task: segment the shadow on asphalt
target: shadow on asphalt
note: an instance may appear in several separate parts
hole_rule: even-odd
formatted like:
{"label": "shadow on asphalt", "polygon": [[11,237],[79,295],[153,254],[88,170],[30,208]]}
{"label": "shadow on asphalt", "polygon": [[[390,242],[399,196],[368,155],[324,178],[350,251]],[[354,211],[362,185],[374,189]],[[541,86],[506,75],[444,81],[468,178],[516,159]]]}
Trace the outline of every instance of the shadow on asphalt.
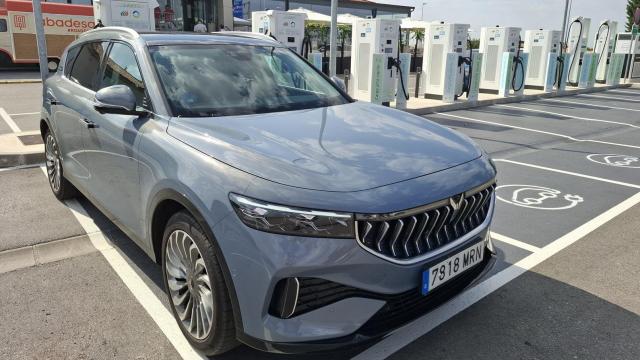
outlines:
{"label": "shadow on asphalt", "polygon": [[534,272],[527,272],[518,278],[399,351],[389,358],[394,360],[415,359],[573,359],[637,359],[640,352],[640,316],[617,305],[574,286]]}

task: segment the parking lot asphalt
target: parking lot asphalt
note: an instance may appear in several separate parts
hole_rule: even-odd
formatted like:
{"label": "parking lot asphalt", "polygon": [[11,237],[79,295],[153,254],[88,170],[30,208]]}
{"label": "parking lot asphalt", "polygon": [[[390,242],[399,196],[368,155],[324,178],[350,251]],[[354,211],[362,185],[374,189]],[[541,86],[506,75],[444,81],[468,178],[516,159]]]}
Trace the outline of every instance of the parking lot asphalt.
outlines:
{"label": "parking lot asphalt", "polygon": [[[499,170],[496,210],[492,233],[498,252],[498,263],[484,279],[446,304],[369,347],[295,356],[268,355],[242,346],[218,358],[225,359],[386,359],[557,359],[640,359],[640,247],[637,240],[640,229],[640,90],[631,88],[594,94],[565,97],[429,115],[424,117],[466,134],[492,155]],[[37,168],[0,171],[1,251],[88,234],[98,251],[59,261],[0,274],[0,358],[65,358],[174,359],[201,358],[182,341],[170,314],[162,287],[160,268],[86,200],[59,203],[51,194],[43,170]],[[13,114],[38,112],[38,84],[0,85],[0,106]],[[5,100],[5,92],[21,100]],[[27,128],[29,120],[18,120]]]}

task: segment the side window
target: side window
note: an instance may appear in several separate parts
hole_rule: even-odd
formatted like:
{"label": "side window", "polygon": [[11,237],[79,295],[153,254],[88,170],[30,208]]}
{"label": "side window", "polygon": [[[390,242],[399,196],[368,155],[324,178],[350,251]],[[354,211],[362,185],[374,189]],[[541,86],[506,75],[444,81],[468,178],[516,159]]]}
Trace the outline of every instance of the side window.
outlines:
{"label": "side window", "polygon": [[7,32],[7,23],[6,19],[0,19],[0,32]]}
{"label": "side window", "polygon": [[64,66],[64,75],[68,77],[70,73],[70,71],[78,53],[81,47],[82,46],[76,46],[68,50]]}
{"label": "side window", "polygon": [[95,79],[99,69],[100,62],[108,44],[107,42],[96,42],[94,43],[89,43],[82,45],[70,72],[70,79],[87,88],[94,90],[96,90]]}
{"label": "side window", "polygon": [[101,88],[116,85],[125,85],[129,87],[137,97],[137,106],[143,106],[143,102],[145,94],[145,89],[141,74],[133,50],[125,44],[119,43],[114,43],[105,62],[104,72],[102,77]]}

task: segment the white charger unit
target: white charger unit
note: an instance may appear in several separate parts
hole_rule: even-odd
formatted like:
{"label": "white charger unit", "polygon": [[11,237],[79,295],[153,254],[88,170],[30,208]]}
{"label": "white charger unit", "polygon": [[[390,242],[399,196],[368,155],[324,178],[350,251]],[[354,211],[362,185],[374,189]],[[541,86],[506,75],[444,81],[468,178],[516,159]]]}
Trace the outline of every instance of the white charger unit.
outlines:
{"label": "white charger unit", "polygon": [[549,54],[559,55],[561,47],[561,32],[556,30],[526,30],[525,35],[524,52],[529,54],[527,70],[525,84],[525,88],[530,89],[537,89],[541,90],[545,88],[547,77],[547,69],[549,65],[550,58]]}
{"label": "white charger unit", "polygon": [[252,12],[252,32],[273,36],[278,41],[297,53],[300,54],[302,50],[302,45],[305,34],[305,23],[307,16],[303,13],[290,12],[274,10],[256,11]]}
{"label": "white charger unit", "polygon": [[577,86],[580,72],[580,65],[581,59],[587,48],[587,43],[591,19],[589,18],[580,17],[574,17],[569,25],[569,31],[567,43],[567,52],[571,57],[569,65],[568,83],[573,86]]}
{"label": "white charger unit", "polygon": [[[351,72],[353,87],[353,97],[359,100],[372,101],[374,82],[380,82],[385,96],[380,99],[382,103],[393,101],[394,97],[397,78],[396,68],[392,66],[394,59],[398,56],[399,42],[400,20],[395,20],[374,18],[376,19],[360,19],[355,22],[352,38]],[[373,79],[374,54],[383,54],[384,60],[384,70],[378,79]]]}
{"label": "white charger unit", "polygon": [[600,25],[596,33],[596,40],[594,48],[594,51],[596,55],[596,60],[598,63],[596,73],[596,82],[601,83],[605,83],[606,79],[607,69],[609,62],[610,55],[613,53],[613,45],[615,41],[617,33],[617,21],[605,20],[600,23]]}
{"label": "white charger unit", "polygon": [[[624,62],[622,74],[622,77],[627,77],[630,69],[631,73],[631,77],[640,77],[640,41],[637,36],[633,36],[632,33],[626,32],[624,33],[618,33],[616,40],[614,53],[624,55]],[[633,62],[629,70],[629,61]]]}
{"label": "white charger unit", "polygon": [[[441,100],[443,98],[446,76],[446,61],[448,53],[458,53],[460,57],[468,56],[468,50],[467,43],[469,24],[462,24],[444,23],[430,23],[425,30],[425,41],[423,61],[424,80],[423,84],[424,94],[425,98]],[[464,74],[464,67],[460,66],[456,74],[456,94],[459,94],[462,90]]]}
{"label": "white charger unit", "polygon": [[480,84],[480,92],[487,93],[498,94],[500,85],[500,80],[502,69],[503,52],[507,52],[511,53],[515,56],[519,46],[521,28],[513,27],[497,27],[485,27],[481,28],[480,46],[480,51],[483,55],[483,60]]}
{"label": "white charger unit", "polygon": [[98,20],[105,26],[114,26],[127,27],[137,31],[155,31],[156,27],[154,11],[159,5],[156,0],[138,0],[132,1],[110,0],[92,0],[94,17],[97,24]]}

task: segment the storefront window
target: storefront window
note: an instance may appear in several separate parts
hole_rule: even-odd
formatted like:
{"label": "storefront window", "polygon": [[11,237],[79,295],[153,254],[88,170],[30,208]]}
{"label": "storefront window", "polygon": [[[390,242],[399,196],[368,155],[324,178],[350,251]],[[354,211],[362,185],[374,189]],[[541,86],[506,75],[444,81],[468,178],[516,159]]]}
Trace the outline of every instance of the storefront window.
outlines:
{"label": "storefront window", "polygon": [[198,26],[196,30],[210,32],[216,31],[218,22],[217,13],[218,0],[157,0],[160,6],[154,10],[156,25],[156,29],[160,31],[194,31],[194,27],[200,23],[205,26]]}

